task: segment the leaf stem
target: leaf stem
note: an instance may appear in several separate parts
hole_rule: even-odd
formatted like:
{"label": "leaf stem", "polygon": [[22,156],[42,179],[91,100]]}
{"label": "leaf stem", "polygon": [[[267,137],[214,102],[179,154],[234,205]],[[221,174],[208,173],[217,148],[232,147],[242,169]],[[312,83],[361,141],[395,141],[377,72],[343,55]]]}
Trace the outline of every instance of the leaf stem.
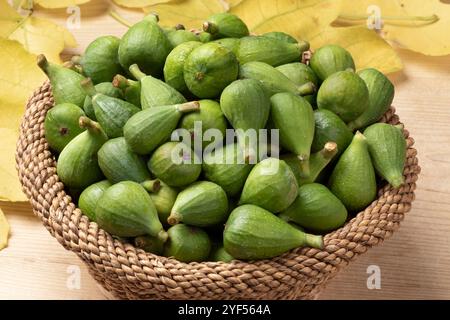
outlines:
{"label": "leaf stem", "polygon": [[117,12],[114,10],[110,10],[109,13],[110,16],[118,22],[129,28],[133,25],[130,21],[127,20],[123,17]]}
{"label": "leaf stem", "polygon": [[[380,18],[384,21],[422,21],[432,23],[439,21],[439,17],[435,14],[428,16],[383,16]],[[337,19],[347,20],[351,20],[355,21],[366,20],[371,17],[371,15],[363,14],[340,14]]]}

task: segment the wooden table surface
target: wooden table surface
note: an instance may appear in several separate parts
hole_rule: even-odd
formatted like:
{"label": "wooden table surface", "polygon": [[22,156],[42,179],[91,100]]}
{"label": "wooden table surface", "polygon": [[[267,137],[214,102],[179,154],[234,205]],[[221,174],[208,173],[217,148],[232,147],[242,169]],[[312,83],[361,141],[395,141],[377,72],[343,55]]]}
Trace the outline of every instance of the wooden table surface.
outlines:
{"label": "wooden table surface", "polygon": [[[398,51],[405,64],[405,70],[390,77],[395,83],[397,92],[394,103],[402,120],[415,139],[422,171],[419,179],[415,202],[398,232],[381,246],[372,249],[352,263],[330,282],[322,295],[321,299],[450,299],[450,107],[450,57],[428,57],[402,50]],[[28,204],[0,203],[11,225],[11,235],[8,248],[0,252],[0,299],[105,299],[104,295],[75,254],[64,250],[46,230],[33,214]],[[81,6],[81,28],[72,31],[81,46],[67,53],[79,52],[96,37],[103,34],[122,34],[126,29],[106,15],[107,5],[101,1]],[[381,289],[367,289],[368,268],[374,265],[381,269]],[[46,11],[39,9],[36,15],[47,17],[63,25],[68,15],[65,10]],[[126,11],[123,15],[136,20],[140,16],[139,12]]]}

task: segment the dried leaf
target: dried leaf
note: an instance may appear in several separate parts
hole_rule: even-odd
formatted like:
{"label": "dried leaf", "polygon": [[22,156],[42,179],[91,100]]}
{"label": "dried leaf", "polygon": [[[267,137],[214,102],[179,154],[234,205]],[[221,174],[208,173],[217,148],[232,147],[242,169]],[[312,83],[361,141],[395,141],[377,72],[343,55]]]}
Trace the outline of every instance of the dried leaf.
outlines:
{"label": "dried leaf", "polygon": [[9,234],[10,230],[9,224],[4,215],[3,211],[0,208],[0,251],[5,248],[7,247]]}
{"label": "dried leaf", "polygon": [[341,14],[346,16],[345,22],[352,22],[366,25],[368,20],[363,18],[369,15],[373,16],[379,13],[384,21],[383,34],[386,39],[392,41],[405,48],[428,55],[437,56],[450,54],[450,9],[450,3],[444,1],[434,0],[425,1],[421,0],[395,1],[389,0],[361,0],[357,1],[349,0],[344,0]]}
{"label": "dried leaf", "polygon": [[207,17],[214,13],[225,12],[227,7],[223,1],[217,0],[179,0],[173,2],[149,6],[143,9],[145,13],[155,12],[159,14],[162,26],[174,26],[179,23],[184,24],[188,28],[200,28]]}
{"label": "dried leaf", "polygon": [[64,8],[72,6],[74,6],[86,3],[90,1],[91,0],[34,0],[34,3],[46,8],[54,9],[55,8]]}
{"label": "dried leaf", "polygon": [[16,171],[14,158],[16,142],[18,137],[18,130],[26,102],[30,94],[44,81],[45,77],[36,64],[36,57],[25,50],[19,42],[15,41],[0,38],[0,60],[2,63],[2,68],[0,68],[0,100],[0,163],[0,200],[13,201],[27,201],[21,190]]}
{"label": "dried leaf", "polygon": [[149,6],[165,3],[178,2],[181,0],[113,0],[116,4],[124,7],[135,8],[143,8]]}

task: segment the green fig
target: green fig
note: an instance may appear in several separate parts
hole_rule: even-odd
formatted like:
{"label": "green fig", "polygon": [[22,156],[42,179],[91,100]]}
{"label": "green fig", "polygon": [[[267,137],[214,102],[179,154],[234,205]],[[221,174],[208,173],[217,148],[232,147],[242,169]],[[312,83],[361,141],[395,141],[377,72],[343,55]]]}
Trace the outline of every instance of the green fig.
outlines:
{"label": "green fig", "polygon": [[343,121],[347,123],[359,117],[368,108],[369,102],[369,93],[365,83],[357,74],[352,71],[339,71],[328,77],[322,84],[317,95],[317,104],[319,109],[326,109],[331,111],[338,115]]}
{"label": "green fig", "polygon": [[157,237],[164,242],[167,238],[167,234],[164,230],[158,218],[157,213],[149,194],[140,184],[130,181],[124,181],[116,184],[107,189],[99,200],[95,211],[98,225],[106,231],[116,236],[123,237],[134,237],[146,235]]}
{"label": "green fig", "polygon": [[104,180],[93,184],[83,190],[79,197],[78,206],[83,213],[88,216],[91,221],[96,221],[95,209],[99,199],[100,199],[103,194],[108,188],[113,185],[108,180]]}
{"label": "green fig", "polygon": [[130,68],[130,72],[132,73],[134,77],[140,81],[141,85],[141,105],[142,109],[145,109],[154,107],[170,105],[179,104],[187,102],[184,96],[176,90],[164,82],[151,76],[148,76],[141,72],[137,64],[133,64]]}
{"label": "green fig", "polygon": [[347,210],[340,200],[327,188],[320,184],[312,183],[300,186],[298,193],[299,195],[291,206],[280,214],[283,218],[285,220],[291,221],[307,229],[315,232],[324,233],[332,231],[342,226],[345,222],[347,218]]}
{"label": "green fig", "polygon": [[225,250],[223,244],[219,245],[216,245],[212,247],[209,257],[208,261],[219,262],[224,262],[228,263],[235,259]]}
{"label": "green fig", "polygon": [[236,196],[240,193],[253,166],[245,161],[243,153],[237,144],[229,144],[205,154],[202,167],[206,179],[215,183],[222,187],[229,196]]}
{"label": "green fig", "polygon": [[207,181],[201,181],[194,183],[179,193],[176,200],[171,213],[168,219],[168,223],[172,225],[183,223],[194,226],[203,227],[216,225],[225,221],[228,215],[228,200],[225,191],[217,184]]}
{"label": "green fig", "polygon": [[74,104],[81,108],[82,108],[87,94],[81,85],[81,81],[85,79],[82,75],[70,69],[48,62],[45,56],[41,54],[37,58],[37,64],[42,69],[49,79],[52,86],[52,93],[54,98],[55,104],[70,103]]}
{"label": "green fig", "polygon": [[164,250],[164,245],[165,241],[157,237],[147,236],[139,236],[134,239],[134,244],[136,247],[148,252],[158,255],[162,255]]}
{"label": "green fig", "polygon": [[232,52],[233,52],[236,56],[238,48],[239,47],[240,39],[236,38],[221,38],[223,39],[218,39],[211,42],[219,44],[223,46]]}
{"label": "green fig", "polygon": [[91,78],[94,84],[98,84],[104,82],[111,82],[114,76],[123,72],[122,66],[119,62],[118,52],[120,43],[120,39],[114,36],[103,36],[96,39],[89,44],[80,60],[80,65],[84,73],[87,77]]}
{"label": "green fig", "polygon": [[369,153],[368,148],[367,141],[363,134],[357,132],[347,150],[343,153],[334,169],[329,182],[330,189],[342,202],[349,211],[355,212],[363,209],[369,205],[376,197],[377,189],[375,173]]}
{"label": "green fig", "polygon": [[160,220],[163,225],[166,226],[168,225],[167,220],[170,214],[178,194],[178,190],[169,186],[162,181],[160,181],[160,185],[157,191],[154,189],[152,181],[146,181],[142,183],[142,184],[145,189],[150,192],[150,196],[156,208]]}
{"label": "green fig", "polygon": [[190,41],[179,45],[173,49],[167,58],[164,67],[164,78],[166,83],[175,89],[184,94],[188,93],[189,91],[185,82],[184,77],[184,65],[187,58],[192,51],[203,44],[200,42],[194,41]]}
{"label": "green fig", "polygon": [[[100,93],[110,97],[119,98],[123,98],[123,95],[121,90],[113,86],[113,84],[109,82],[103,82],[105,83],[100,83],[96,85],[95,84],[95,89],[96,93]],[[88,95],[87,95],[84,102],[83,108],[85,112],[88,117],[95,121],[97,121],[95,114],[95,111],[92,102],[92,97]]]}
{"label": "green fig", "polygon": [[403,170],[405,165],[407,148],[406,141],[403,135],[402,129],[398,127],[383,123],[378,123],[372,125],[365,130],[364,134],[367,139],[370,154],[375,168],[378,174],[385,179],[395,188],[399,188],[404,182]]}
{"label": "green fig", "polygon": [[352,57],[350,53],[345,49],[337,45],[327,45],[322,47],[315,51],[310,60],[310,65],[313,70],[318,77],[323,81],[333,74],[340,71],[344,71],[348,69],[355,70],[355,65]]}
{"label": "green fig", "polygon": [[[200,100],[200,112],[190,113],[183,116],[178,127],[189,131],[192,137],[194,144],[197,137],[202,143],[202,148],[206,148],[210,144],[216,145],[222,142],[222,140],[218,141],[207,141],[203,139],[203,134],[207,132],[207,130],[214,129],[218,130],[221,133],[222,137],[225,137],[228,124],[219,104],[215,101],[211,100]],[[202,125],[196,127],[196,123]]]}
{"label": "green fig", "polygon": [[213,36],[209,33],[205,32],[200,32],[198,35],[198,37],[200,41],[200,42],[205,43],[211,42],[213,40]]}
{"label": "green fig", "polygon": [[92,97],[92,103],[95,115],[95,117],[109,138],[113,138],[123,136],[123,127],[131,116],[140,111],[140,108],[118,98],[111,97],[104,94],[98,93],[92,82],[89,78],[82,81],[82,86],[90,97]]}
{"label": "green fig", "polygon": [[294,174],[287,164],[282,160],[274,158],[268,158],[255,165],[251,171],[244,185],[239,204],[251,204],[256,205],[269,211],[275,213],[281,212],[290,206],[297,196],[298,190],[298,185]]}
{"label": "green fig", "polygon": [[118,51],[119,61],[122,66],[125,70],[129,70],[129,67],[133,64],[137,64],[144,73],[154,76],[161,76],[165,61],[172,48],[172,47],[164,32],[158,25],[158,19],[154,14],[150,14],[141,21],[132,26],[125,34],[122,38]]}
{"label": "green fig", "polygon": [[197,35],[196,35],[192,32],[184,30],[175,30],[175,31],[167,33],[166,35],[172,47],[174,48],[183,43],[188,42],[195,41],[199,41],[199,39]]}
{"label": "green fig", "polygon": [[301,169],[300,159],[296,156],[292,154],[281,155],[281,160],[283,160],[288,164],[295,176],[297,180],[299,186],[317,181],[320,175],[327,166],[335,157],[338,151],[337,143],[332,142],[328,142],[321,151],[314,153],[310,156],[309,165],[309,175],[306,179]]}
{"label": "green fig", "polygon": [[164,256],[168,257],[172,257],[181,262],[198,262],[205,261],[209,255],[211,247],[211,243],[207,233],[200,228],[189,226],[183,224],[179,224],[171,227],[168,231],[169,238],[164,247]]}
{"label": "green fig", "polygon": [[178,123],[182,116],[181,114],[199,110],[199,103],[195,101],[182,104],[149,108],[139,112],[129,119],[123,129],[125,138],[131,149],[136,153],[146,155],[144,154],[149,154],[168,139],[176,128]]}
{"label": "green fig", "polygon": [[148,167],[154,176],[163,181],[170,186],[175,187],[180,187],[188,185],[196,181],[200,175],[201,171],[201,162],[193,150],[182,142],[167,142],[156,149],[151,156],[148,162]]}
{"label": "green fig", "polygon": [[85,115],[82,109],[73,104],[68,103],[64,103],[55,106],[48,111],[45,118],[44,126],[46,139],[50,147],[58,152],[61,152],[67,144],[79,134],[85,130],[79,126],[79,121],[80,117]]}
{"label": "green fig", "polygon": [[226,87],[221,96],[220,101],[220,105],[223,113],[235,130],[238,138],[238,142],[241,148],[245,150],[246,155],[254,156],[255,150],[255,146],[251,145],[248,151],[248,142],[253,143],[247,139],[250,139],[250,129],[255,130],[257,133],[266,126],[270,111],[270,100],[263,86],[259,81],[251,79],[244,80],[238,80]]}
{"label": "green fig", "polygon": [[235,209],[231,214],[226,224],[224,232],[224,247],[227,252],[236,259],[249,260],[268,259],[282,254],[292,249],[302,246],[308,246],[316,248],[323,248],[323,240],[321,236],[307,234],[297,229],[268,211],[254,205],[244,205]]}
{"label": "green fig", "polygon": [[[308,83],[313,83],[315,87],[319,87],[319,80],[312,69],[308,65],[298,62],[287,64],[275,68],[282,73],[293,82],[298,86],[302,86]],[[305,99],[312,105],[316,105],[316,94],[314,94],[305,96]]]}
{"label": "green fig", "polygon": [[305,51],[309,50],[309,43],[304,41],[297,43],[290,43],[274,38],[262,36],[249,36],[241,39],[237,53],[237,57],[241,65],[248,62],[257,61],[266,63],[274,67],[292,62],[301,61],[302,56]]}
{"label": "green fig", "polygon": [[136,81],[128,79],[121,75],[116,75],[113,80],[112,85],[117,88],[121,90],[123,95],[124,100],[140,108],[141,108],[141,85],[140,81]]}
{"label": "green fig", "polygon": [[120,138],[111,139],[102,146],[98,152],[98,162],[101,169],[106,178],[113,183],[117,183],[123,181],[134,181],[139,183],[150,179],[150,174],[142,157],[133,153],[126,143],[125,138],[119,137]]}
{"label": "green fig", "polygon": [[184,67],[184,78],[189,91],[198,97],[206,99],[218,97],[225,87],[238,78],[239,65],[235,56],[231,51],[216,43],[208,43],[196,48],[190,53],[185,62]]}
{"label": "green fig", "polygon": [[67,187],[83,189],[96,182],[102,180],[103,175],[97,161],[97,153],[103,144],[107,141],[107,137],[100,125],[86,117],[81,116],[79,120],[79,126],[86,129],[67,144],[60,154],[57,164],[57,173],[59,178]]}
{"label": "green fig", "polygon": [[388,78],[376,69],[370,68],[359,71],[358,74],[366,84],[369,94],[369,102],[368,107],[359,117],[348,124],[349,128],[353,130],[365,127],[374,123],[381,119],[381,118],[389,109],[394,98],[395,92],[394,86]]}
{"label": "green fig", "polygon": [[297,155],[300,161],[301,170],[301,175],[306,179],[309,175],[309,160],[311,147],[314,136],[315,125],[314,114],[313,110],[310,104],[303,98],[290,93],[279,93],[271,97],[271,116],[275,127],[279,129],[280,141],[281,145],[286,149]]}
{"label": "green fig", "polygon": [[338,150],[337,157],[341,155],[346,149],[351,142],[353,138],[353,134],[343,121],[335,114],[328,110],[325,109],[321,110],[317,110],[314,112],[315,122],[315,132],[312,147],[312,152],[318,152],[323,149],[327,142],[332,141],[337,144]]}
{"label": "green fig", "polygon": [[236,15],[225,12],[211,15],[203,25],[203,30],[211,34],[215,39],[220,38],[241,38],[249,35],[249,30],[245,23]]}
{"label": "green fig", "polygon": [[275,68],[263,62],[249,62],[240,66],[239,77],[242,79],[253,79],[261,81],[270,96],[271,96],[277,93],[288,92],[299,95],[304,96],[315,94],[316,87],[311,81],[300,86],[297,85],[282,73]]}
{"label": "green fig", "polygon": [[269,32],[262,35],[262,36],[266,37],[273,38],[283,41],[287,43],[294,44],[298,44],[298,40],[286,33],[282,32]]}

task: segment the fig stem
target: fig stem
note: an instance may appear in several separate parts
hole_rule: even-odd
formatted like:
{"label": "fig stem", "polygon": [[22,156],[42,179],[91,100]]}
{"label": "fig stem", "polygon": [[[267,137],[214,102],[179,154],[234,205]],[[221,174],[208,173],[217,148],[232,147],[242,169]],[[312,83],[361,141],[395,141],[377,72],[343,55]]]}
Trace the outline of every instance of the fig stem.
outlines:
{"label": "fig stem", "polygon": [[203,23],[202,27],[204,32],[206,32],[210,34],[217,34],[219,31],[218,27],[216,24],[207,21]]}
{"label": "fig stem", "polygon": [[85,116],[81,116],[79,119],[79,125],[80,127],[88,130],[95,133],[102,132],[102,129],[99,123],[96,122]]}
{"label": "fig stem", "polygon": [[168,237],[169,237],[167,232],[163,230],[162,230],[158,233],[157,238],[160,240],[164,243],[167,241]]}
{"label": "fig stem", "polygon": [[306,179],[309,178],[310,174],[309,157],[310,156],[304,155],[298,155],[300,170],[300,175],[301,177]]}
{"label": "fig stem", "polygon": [[183,104],[179,104],[177,108],[179,112],[183,113],[187,113],[200,110],[200,103],[197,101],[191,101],[193,102],[188,102]]}
{"label": "fig stem", "polygon": [[129,28],[133,25],[130,21],[127,20],[123,17],[117,12],[114,10],[110,10],[108,14],[114,19],[118,22],[125,26]]}
{"label": "fig stem", "polygon": [[323,241],[323,237],[319,235],[305,234],[305,244],[308,246],[315,248],[322,249],[324,245]]}
{"label": "fig stem", "polygon": [[134,64],[129,67],[130,74],[131,73],[137,80],[140,80],[148,75],[142,72],[137,64]]}
{"label": "fig stem", "polygon": [[309,50],[310,48],[310,43],[306,41],[302,41],[302,40],[297,43],[299,44],[296,44],[298,48],[302,53]]}
{"label": "fig stem", "polygon": [[74,64],[76,65],[80,65],[81,63],[81,56],[77,55],[76,55],[72,57],[70,61]]}
{"label": "fig stem", "polygon": [[142,19],[148,21],[158,23],[160,19],[159,20],[159,15],[155,12],[153,12],[149,14]]}
{"label": "fig stem", "polygon": [[182,24],[177,24],[175,27],[176,30],[186,30],[185,26]]}
{"label": "fig stem", "polygon": [[[383,16],[381,17],[383,21],[422,21],[431,23],[431,24],[436,22],[439,21],[439,17],[435,14],[427,16]],[[365,14],[356,15],[346,14],[342,14],[338,16],[338,19],[347,20],[351,20],[355,21],[362,20],[366,20],[372,16]]]}
{"label": "fig stem", "polygon": [[399,176],[396,176],[390,179],[390,181],[389,181],[392,186],[392,187],[397,188],[401,187],[404,184],[405,180],[403,175]]}
{"label": "fig stem", "polygon": [[334,158],[338,151],[338,147],[336,143],[334,142],[327,142],[324,147],[321,151],[319,151],[321,155],[322,155],[324,159],[330,160],[333,158]]}
{"label": "fig stem", "polygon": [[38,67],[42,69],[43,72],[47,74],[48,66],[49,68],[49,63],[45,55],[41,54],[37,56],[37,63]]}
{"label": "fig stem", "polygon": [[114,76],[112,83],[113,86],[122,90],[126,89],[128,86],[128,79],[125,77],[119,74],[115,75],[117,76]]}
{"label": "fig stem", "polygon": [[167,220],[168,224],[173,225],[175,225],[181,222],[181,215],[175,212],[171,212],[171,213]]}
{"label": "fig stem", "polygon": [[156,179],[154,180],[148,180],[141,183],[142,186],[150,193],[156,193],[160,190],[161,186],[161,184],[160,180]]}
{"label": "fig stem", "polygon": [[310,173],[309,177],[305,178],[300,178],[299,185],[302,185],[315,182],[319,175],[323,170],[331,161],[335,157],[338,152],[338,145],[334,142],[327,142],[322,150],[311,155],[309,163],[310,169]]}
{"label": "fig stem", "polygon": [[298,91],[299,95],[304,96],[311,95],[315,93],[316,91],[316,87],[313,82],[309,82],[302,85],[303,86],[298,87]]}
{"label": "fig stem", "polygon": [[91,79],[89,78],[87,78],[81,81],[81,83],[82,88],[83,88],[88,96],[92,97],[96,95],[97,93],[97,92],[93,83]]}

